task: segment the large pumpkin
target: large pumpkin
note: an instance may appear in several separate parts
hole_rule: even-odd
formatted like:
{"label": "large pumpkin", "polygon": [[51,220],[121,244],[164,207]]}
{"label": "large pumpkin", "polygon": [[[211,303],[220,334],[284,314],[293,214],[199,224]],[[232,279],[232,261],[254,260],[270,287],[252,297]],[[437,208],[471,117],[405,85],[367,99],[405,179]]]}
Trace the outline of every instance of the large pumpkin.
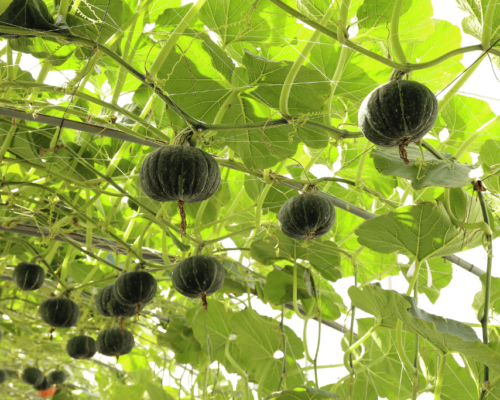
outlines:
{"label": "large pumpkin", "polygon": [[44,379],[44,375],[41,371],[36,368],[30,367],[29,367],[24,370],[21,379],[22,377],[23,383],[24,382],[31,385],[38,385],[42,383]]}
{"label": "large pumpkin", "polygon": [[72,337],[68,342],[66,346],[66,350],[69,356],[75,359],[86,359],[90,358],[94,356],[96,352],[96,344],[95,340],[91,337],[82,335],[83,336]]}
{"label": "large pumpkin", "polygon": [[333,202],[333,198],[320,192],[314,193],[304,193],[293,197],[286,201],[281,208],[278,214],[278,222],[283,233],[289,237],[298,240],[309,240],[318,238],[328,233],[332,227],[336,218],[336,214]]}
{"label": "large pumpkin", "polygon": [[132,272],[125,273],[119,276],[112,288],[115,299],[120,303],[126,306],[136,306],[137,314],[139,314],[141,307],[153,299],[157,290],[157,283],[154,277],[150,273],[143,271],[134,271]]}
{"label": "large pumpkin", "polygon": [[220,169],[218,163],[207,153],[197,148],[183,145],[174,145],[158,148],[148,155],[140,170],[140,184],[143,191],[147,196],[156,201],[165,202],[177,201],[182,221],[180,230],[185,233],[186,225],[184,207],[184,202],[191,203],[200,202],[210,198],[217,190],[221,181]]}
{"label": "large pumpkin", "polygon": [[22,262],[15,267],[13,274],[14,281],[18,287],[22,290],[27,291],[31,291],[39,289],[44,283],[45,275],[43,268],[36,264],[26,262]]}
{"label": "large pumpkin", "polygon": [[422,139],[432,128],[437,118],[438,112],[438,102],[432,91],[422,84],[415,81],[403,80],[393,80],[380,86],[371,92],[362,103],[358,115],[358,124],[361,131],[368,140],[377,145],[387,147],[399,146],[401,158],[408,164],[405,147],[410,143]]}
{"label": "large pumpkin", "polygon": [[218,291],[223,285],[225,277],[225,272],[223,267],[219,261],[212,257],[201,255],[185,258],[175,268],[172,275],[172,283],[174,288],[184,296],[192,298],[201,298],[205,311],[207,308],[206,296],[210,295]]}
{"label": "large pumpkin", "polygon": [[123,330],[123,331],[119,328],[109,328],[99,333],[97,340],[97,351],[102,354],[108,356],[113,356],[118,357],[127,354],[131,352],[134,346],[134,340],[133,336],[131,332],[127,330]]}
{"label": "large pumpkin", "polygon": [[54,370],[56,371],[52,371],[47,375],[47,379],[48,383],[53,384],[62,384],[67,378],[66,374],[64,371],[58,370]]}
{"label": "large pumpkin", "polygon": [[117,301],[113,293],[113,284],[106,286],[99,291],[95,299],[96,307],[99,313],[107,317],[130,317],[136,315],[136,305],[125,305]]}
{"label": "large pumpkin", "polygon": [[80,311],[78,305],[73,301],[69,299],[60,297],[50,297],[42,302],[39,311],[42,320],[54,328],[65,328],[74,326],[78,322],[80,315]]}

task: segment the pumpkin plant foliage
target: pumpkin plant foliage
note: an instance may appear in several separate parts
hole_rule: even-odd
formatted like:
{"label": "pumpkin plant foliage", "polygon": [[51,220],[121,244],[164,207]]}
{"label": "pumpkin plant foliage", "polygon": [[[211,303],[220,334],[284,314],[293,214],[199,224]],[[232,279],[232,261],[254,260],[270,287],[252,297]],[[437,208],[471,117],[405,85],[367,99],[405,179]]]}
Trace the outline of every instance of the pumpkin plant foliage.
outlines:
{"label": "pumpkin plant foliage", "polygon": [[[494,320],[499,314],[500,282],[490,274],[495,250],[492,243],[500,233],[500,119],[487,101],[487,88],[478,86],[473,94],[462,90],[463,83],[489,62],[498,75],[500,8],[494,1],[455,1],[465,16],[461,27],[435,18],[432,0],[198,0],[188,3],[178,0],[9,0],[0,4],[0,383],[1,399],[33,399],[54,394],[52,399],[191,399],[268,398],[401,400],[429,396],[439,399],[497,399],[500,395],[500,340]],[[426,296],[431,302],[450,301],[441,290],[453,284],[453,271],[460,268],[483,288],[470,296],[479,324],[436,315],[419,307],[418,297]],[[457,253],[474,248],[485,254],[485,264],[464,262]],[[388,289],[387,278],[402,273],[409,285]],[[474,37],[474,45],[461,47],[462,31]],[[327,347],[338,364],[322,361]],[[476,63],[461,64],[466,55]]]}

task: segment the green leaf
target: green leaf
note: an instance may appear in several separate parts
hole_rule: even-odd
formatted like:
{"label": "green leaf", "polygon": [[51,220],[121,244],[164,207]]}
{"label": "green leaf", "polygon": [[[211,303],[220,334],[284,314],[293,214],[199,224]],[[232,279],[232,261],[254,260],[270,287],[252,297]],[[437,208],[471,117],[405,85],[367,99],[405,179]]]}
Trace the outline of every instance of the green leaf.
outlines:
{"label": "green leaf", "polygon": [[[282,270],[274,270],[268,274],[265,286],[264,287],[264,293],[269,301],[276,304],[284,304],[293,300],[293,266],[286,265]],[[304,280],[302,277],[307,270],[301,266],[297,266],[298,270],[297,273],[298,277],[297,282],[297,299],[308,299],[313,297],[308,291]]]}
{"label": "green leaf", "polygon": [[193,365],[197,365],[203,361],[205,357],[201,349],[200,343],[195,338],[193,330],[183,318],[175,318],[168,324],[167,333],[157,336],[157,343],[161,346],[165,346],[174,351],[177,362],[182,364],[189,363]]}
{"label": "green leaf", "polygon": [[401,319],[405,323],[404,328],[422,336],[443,352],[459,352],[475,360],[486,364],[496,371],[500,371],[500,354],[481,342],[472,328],[460,322],[428,313],[416,307],[414,299],[400,294],[394,291],[384,290],[375,286],[366,286],[362,289],[352,286],[348,291],[354,305],[369,313],[382,317],[384,326],[395,328],[397,319]]}
{"label": "green leaf", "polygon": [[163,388],[156,385],[152,383],[148,383],[146,389],[149,396],[151,400],[173,400],[174,398],[166,392]]}
{"label": "green leaf", "polygon": [[[235,342],[241,352],[240,365],[250,372],[250,379],[259,382],[262,386],[265,393],[270,393],[274,391],[282,374],[282,368],[283,360],[274,358],[275,351],[283,349],[283,338],[279,324],[267,317],[260,316],[252,310],[248,309],[234,314],[231,318],[231,324],[234,332],[237,336]],[[302,373],[291,374],[300,370],[295,360],[301,359],[303,355],[302,342],[291,329],[285,326],[285,332],[287,339],[287,354],[294,355],[287,359],[287,375],[284,379],[283,384],[289,386],[302,384]]]}
{"label": "green leaf", "polygon": [[[14,26],[37,30],[50,31],[55,31],[64,34],[71,34],[63,16],[59,15],[54,20],[43,0],[13,0],[4,12],[0,16],[0,25],[9,26]],[[14,39],[20,37],[20,35],[12,34],[5,34],[1,33],[0,37],[10,39]]]}
{"label": "green leaf", "polygon": [[417,145],[411,144],[407,147],[408,158],[410,162],[409,166],[403,163],[399,156],[399,149],[382,147],[372,150],[372,154],[375,168],[384,175],[395,176],[411,180],[412,186],[416,191],[428,186],[445,187],[463,187],[470,183],[473,169],[471,165],[456,162],[453,156],[448,153],[441,153],[446,160],[441,160],[429,152],[424,149],[425,162],[422,158],[420,150]]}
{"label": "green leaf", "polygon": [[425,203],[414,206],[403,207],[381,216],[365,221],[355,231],[360,244],[378,252],[387,254],[399,251],[406,252],[413,255],[420,261],[428,258],[452,254],[460,250],[463,245],[464,232],[452,223],[442,203]]}
{"label": "green leaf", "polygon": [[[500,162],[500,141],[496,141],[491,139],[485,141],[480,150],[479,163],[483,165],[483,169],[487,170],[486,166],[487,167],[492,167]],[[488,178],[485,184],[489,190],[498,194],[500,193],[500,177],[497,172],[496,174]]]}
{"label": "green leaf", "polygon": [[304,400],[316,400],[332,398],[339,398],[340,396],[322,389],[318,389],[310,386],[299,385],[299,386],[292,387],[272,394],[266,397],[264,400],[267,400],[275,398],[281,400],[293,400],[297,399]]}
{"label": "green leaf", "polygon": [[[395,0],[365,0],[358,10],[357,17],[359,21],[360,31],[356,38],[364,41],[379,40],[388,41],[390,25],[392,14],[394,8]],[[433,14],[432,4],[430,0],[413,0],[404,2],[401,11],[399,22],[400,40],[403,42],[420,42],[433,33],[433,26],[431,18]]]}
{"label": "green leaf", "polygon": [[147,387],[147,384],[140,384],[138,385],[113,385],[111,388],[111,393],[110,400],[123,400],[124,398],[128,398],[141,399]]}
{"label": "green leaf", "polygon": [[325,241],[314,241],[305,247],[298,241],[290,238],[278,230],[274,235],[275,236],[253,241],[250,246],[251,250],[251,257],[257,261],[265,265],[269,265],[278,260],[287,260],[291,261],[299,259],[306,260],[326,279],[334,282],[342,277],[338,269],[340,260],[338,248],[333,242]]}

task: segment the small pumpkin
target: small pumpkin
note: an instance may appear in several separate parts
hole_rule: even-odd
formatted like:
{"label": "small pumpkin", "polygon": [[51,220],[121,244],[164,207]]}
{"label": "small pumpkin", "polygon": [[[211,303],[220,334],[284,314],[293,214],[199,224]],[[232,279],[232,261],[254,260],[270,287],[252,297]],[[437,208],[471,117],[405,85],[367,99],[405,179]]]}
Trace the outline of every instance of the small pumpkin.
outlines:
{"label": "small pumpkin", "polygon": [[37,368],[29,367],[24,370],[22,375],[21,377],[23,382],[35,386],[33,385],[38,385],[42,383],[45,377],[43,373],[39,370]]}
{"label": "small pumpkin", "polygon": [[33,384],[34,389],[38,391],[45,391],[51,388],[52,386],[52,384],[48,382],[48,381],[45,376],[43,380],[40,384],[34,385]]}
{"label": "small pumpkin", "polygon": [[180,262],[175,268],[172,275],[172,283],[174,288],[184,296],[192,298],[201,298],[204,310],[206,311],[208,306],[206,297],[218,291],[223,285],[225,277],[225,272],[221,263],[216,259],[212,257],[201,255],[191,257],[187,258]]}
{"label": "small pumpkin", "polygon": [[114,356],[118,358],[120,355],[124,355],[130,353],[134,346],[134,339],[132,333],[127,330],[122,330],[119,328],[109,328],[99,333],[97,340],[97,351],[102,354],[108,356]]}
{"label": "small pumpkin", "polygon": [[106,286],[99,291],[96,297],[95,301],[98,312],[104,316],[109,317],[130,317],[136,314],[136,304],[129,306],[118,302],[113,293],[113,284]]}
{"label": "small pumpkin", "polygon": [[358,115],[358,125],[360,130],[369,141],[379,146],[390,147],[400,146],[400,155],[405,164],[409,164],[405,148],[409,143],[421,140],[432,128],[437,118],[438,112],[438,102],[432,91],[422,84],[415,81],[396,79],[378,87],[369,94],[362,102]]}
{"label": "small pumpkin", "polygon": [[143,271],[134,271],[125,273],[119,276],[112,288],[115,299],[124,306],[136,306],[136,310],[138,315],[140,314],[141,307],[145,304],[149,303],[155,296],[157,289],[157,283],[154,277],[150,273]]}
{"label": "small pumpkin", "polygon": [[140,184],[143,191],[151,199],[162,202],[177,202],[182,221],[180,230],[185,234],[186,227],[184,207],[184,202],[191,203],[200,202],[210,198],[217,190],[221,182],[221,177],[219,165],[209,154],[195,147],[179,145],[158,148],[147,156],[140,170]]}
{"label": "small pumpkin", "polygon": [[82,335],[80,336],[74,337],[69,340],[66,346],[66,350],[69,356],[75,359],[86,359],[90,358],[94,356],[96,352],[96,341],[91,337]]}
{"label": "small pumpkin", "polygon": [[80,311],[78,305],[73,301],[69,299],[60,297],[51,297],[44,300],[41,305],[39,311],[42,320],[54,328],[67,328],[76,325],[80,317]]}
{"label": "small pumpkin", "polygon": [[39,289],[44,283],[45,275],[43,268],[36,264],[26,262],[22,262],[16,266],[13,273],[13,277],[14,281],[18,287],[22,290],[27,291],[31,291]]}
{"label": "small pumpkin", "polygon": [[318,238],[328,233],[334,224],[336,217],[335,208],[333,202],[333,198],[320,192],[311,193],[303,193],[287,200],[282,206],[278,214],[278,222],[283,233],[289,237],[298,240],[309,240]]}
{"label": "small pumpkin", "polygon": [[8,375],[6,371],[4,370],[0,370],[0,384],[4,383],[8,379]]}
{"label": "small pumpkin", "polygon": [[56,371],[51,371],[47,376],[47,381],[51,384],[60,384],[64,383],[67,378],[66,372],[58,370],[54,370]]}

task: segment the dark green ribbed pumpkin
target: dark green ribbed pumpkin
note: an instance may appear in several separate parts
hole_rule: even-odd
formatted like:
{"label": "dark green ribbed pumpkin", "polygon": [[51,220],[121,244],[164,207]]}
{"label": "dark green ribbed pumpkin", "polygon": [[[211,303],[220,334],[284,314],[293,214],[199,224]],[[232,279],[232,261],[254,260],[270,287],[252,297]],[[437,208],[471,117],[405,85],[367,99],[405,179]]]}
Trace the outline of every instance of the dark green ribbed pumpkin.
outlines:
{"label": "dark green ribbed pumpkin", "polygon": [[6,371],[4,370],[0,370],[0,384],[4,383],[8,379],[8,375]]}
{"label": "dark green ribbed pumpkin", "polygon": [[426,86],[415,81],[401,80],[393,80],[376,88],[362,102],[358,115],[358,125],[360,130],[369,141],[377,145],[387,147],[400,146],[401,157],[407,164],[405,146],[421,139],[431,130],[437,118],[438,112],[438,103],[434,94]]}
{"label": "dark green ribbed pumpkin", "polygon": [[108,356],[113,356],[118,357],[118,356],[127,354],[131,352],[134,346],[134,340],[133,336],[131,332],[127,330],[123,330],[123,331],[119,328],[109,328],[99,333],[97,340],[97,351],[102,354]]}
{"label": "dark green ribbed pumpkin", "polygon": [[211,197],[217,190],[221,181],[219,164],[207,153],[195,147],[178,145],[172,146],[158,148],[148,155],[140,170],[140,184],[143,191],[151,199],[162,202],[181,201],[192,203],[203,201]]}
{"label": "dark green ribbed pumpkin", "polygon": [[60,297],[50,297],[42,302],[39,311],[42,320],[54,328],[65,328],[74,326],[78,322],[80,315],[80,311],[78,305],[73,301],[69,299]]}
{"label": "dark green ribbed pumpkin", "polygon": [[185,258],[175,268],[172,275],[172,283],[174,288],[184,296],[192,298],[201,298],[205,311],[207,308],[206,296],[210,295],[218,291],[223,285],[225,277],[225,272],[223,267],[219,261],[212,257],[201,255]]}
{"label": "dark green ribbed pumpkin", "polygon": [[113,294],[116,300],[120,303],[127,306],[131,306],[135,305],[137,310],[137,314],[139,314],[141,307],[145,304],[150,302],[155,296],[157,289],[157,283],[154,277],[150,273],[143,271],[135,271],[121,274],[113,286]]}
{"label": "dark green ribbed pumpkin", "polygon": [[220,169],[218,163],[207,153],[195,147],[180,145],[158,148],[148,155],[140,170],[140,184],[143,191],[147,196],[156,201],[165,202],[177,201],[179,211],[181,219],[181,232],[186,233],[186,223],[184,207],[184,202],[191,203],[200,202],[210,198],[217,190],[221,181]]}
{"label": "dark green ribbed pumpkin", "polygon": [[281,208],[278,214],[278,219],[281,230],[287,236],[297,240],[309,240],[318,238],[328,233],[332,227],[336,218],[336,214],[333,202],[333,198],[317,191],[316,193],[304,193],[293,197],[286,201]]}
{"label": "dark green ribbed pumpkin", "polygon": [[64,383],[67,378],[67,374],[63,371],[57,370],[55,371],[51,371],[47,376],[47,382],[51,384],[60,384]]}
{"label": "dark green ribbed pumpkin", "polygon": [[73,337],[67,342],[66,350],[69,356],[75,359],[86,359],[90,358],[94,356],[96,352],[96,344],[95,340],[91,337],[82,335],[82,336]]}
{"label": "dark green ribbed pumpkin", "polygon": [[52,384],[48,382],[48,380],[44,377],[43,381],[39,384],[37,385],[33,385],[34,389],[38,391],[45,391],[51,388],[52,386]]}
{"label": "dark green ribbed pumpkin", "polygon": [[95,301],[98,312],[104,316],[109,317],[130,317],[136,315],[136,305],[132,305],[130,306],[122,304],[117,301],[113,293],[113,284],[106,286],[99,291],[96,297]]}
{"label": "dark green ribbed pumpkin", "polygon": [[43,268],[42,268],[36,264],[26,262],[22,262],[15,267],[13,274],[14,281],[18,287],[22,290],[27,291],[31,291],[39,289],[44,283],[45,275]]}
{"label": "dark green ribbed pumpkin", "polygon": [[29,367],[24,370],[21,379],[22,377],[23,383],[24,382],[31,385],[38,385],[42,383],[44,379],[44,375],[41,371],[36,368]]}

